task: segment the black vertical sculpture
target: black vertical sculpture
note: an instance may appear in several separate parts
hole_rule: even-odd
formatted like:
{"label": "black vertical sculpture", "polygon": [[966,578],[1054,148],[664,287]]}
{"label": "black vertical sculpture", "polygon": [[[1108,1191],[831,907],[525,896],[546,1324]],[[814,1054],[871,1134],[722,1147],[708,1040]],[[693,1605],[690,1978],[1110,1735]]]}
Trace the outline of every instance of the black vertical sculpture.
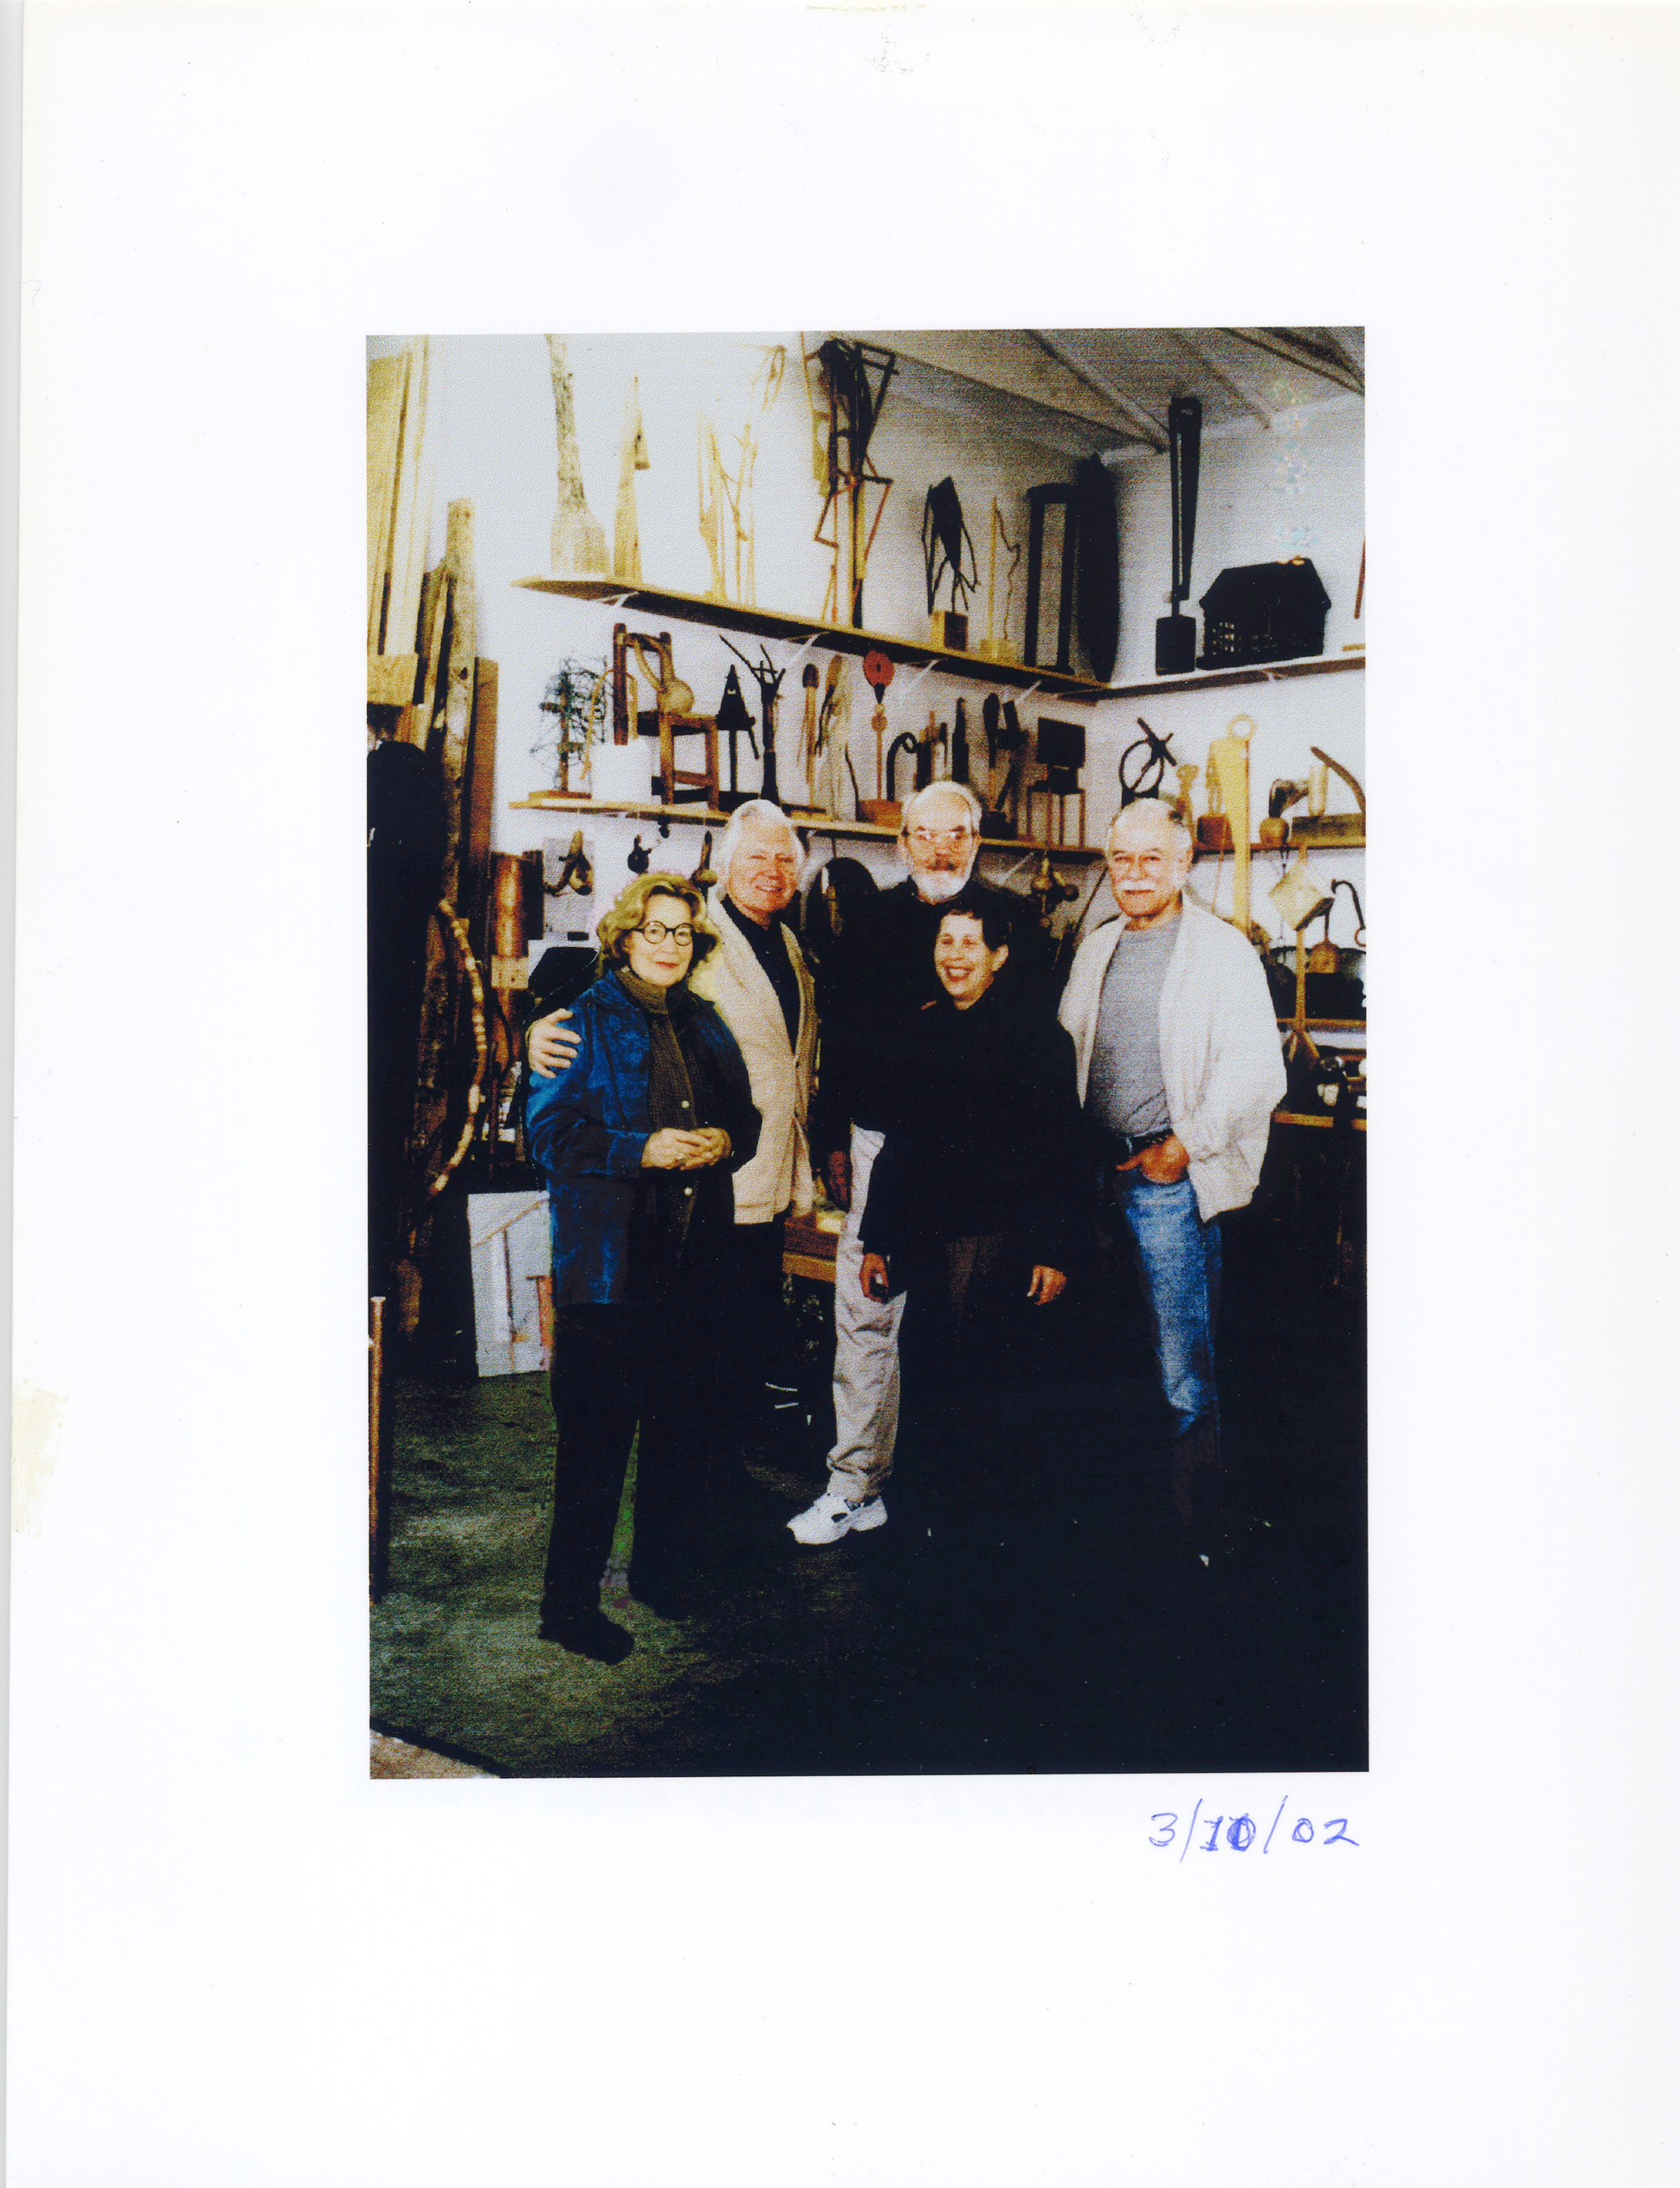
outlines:
{"label": "black vertical sculpture", "polygon": [[1170,400],[1168,417],[1171,497],[1172,541],[1171,613],[1157,620],[1155,667],[1157,674],[1177,674],[1190,672],[1195,667],[1196,621],[1180,613],[1181,604],[1190,597],[1198,482],[1202,404],[1198,398],[1175,396]]}
{"label": "black vertical sculpture", "polygon": [[1046,510],[1051,506],[1060,506],[1063,513],[1063,545],[1055,668],[1066,674],[1070,668],[1076,533],[1074,488],[1068,483],[1052,482],[1027,489],[1029,515],[1028,577],[1025,610],[1026,665],[1037,667],[1040,663],[1038,622],[1040,596]]}
{"label": "black vertical sculpture", "polygon": [[761,660],[754,663],[726,638],[724,642],[750,670],[758,686],[764,734],[763,755],[763,779],[759,796],[774,804],[780,804],[775,739],[775,713],[779,691],[786,671],[774,667],[766,648],[761,646]]}

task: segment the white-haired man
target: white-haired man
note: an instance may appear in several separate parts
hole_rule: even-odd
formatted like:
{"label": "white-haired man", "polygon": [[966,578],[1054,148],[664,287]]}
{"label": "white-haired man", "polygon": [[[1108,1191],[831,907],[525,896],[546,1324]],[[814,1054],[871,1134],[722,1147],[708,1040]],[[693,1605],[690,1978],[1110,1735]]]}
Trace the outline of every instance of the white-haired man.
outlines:
{"label": "white-haired man", "polygon": [[1147,798],[1123,807],[1109,829],[1105,857],[1119,917],[1090,934],[1077,953],[1058,1015],[1075,1041],[1080,1097],[1102,1153],[1102,1210],[1112,1231],[1128,1237],[1149,1311],[1158,1375],[1174,1422],[1169,1488],[1178,1520],[1205,1557],[1226,1523],[1214,1353],[1221,1267],[1220,1215],[1248,1203],[1258,1182],[1271,1114],[1287,1084],[1271,999],[1260,961],[1246,937],[1184,894],[1193,854],[1191,839],[1171,807]]}
{"label": "white-haired man", "polygon": [[[781,916],[796,894],[803,861],[803,850],[787,815],[769,801],[753,798],[734,811],[719,843],[716,863],[720,884],[710,899],[722,942],[692,977],[691,991],[715,1005],[743,1054],[762,1126],[753,1159],[735,1173],[734,1276],[742,1339],[742,1386],[761,1394],[766,1380],[791,1379],[792,1345],[781,1300],[784,1221],[790,1211],[806,1213],[814,1198],[807,1125],[818,1029],[814,987],[798,940]],[[533,1024],[527,1040],[532,1069],[544,1078],[564,1066],[577,1043],[564,1024],[570,1013],[560,1010]],[[769,1424],[764,1418],[746,1424],[751,1431]]]}
{"label": "white-haired man", "polygon": [[972,877],[980,843],[981,805],[967,786],[944,780],[925,787],[906,801],[899,843],[908,871],[905,881],[854,909],[822,979],[823,1054],[812,1132],[832,1198],[848,1213],[836,1252],[834,1405],[837,1426],[826,1490],[788,1525],[799,1542],[819,1547],[883,1525],[888,1514],[880,1492],[891,1468],[899,1414],[899,1336],[905,1298],[876,1300],[864,1293],[859,1224],[909,1024],[941,994],[933,955],[941,918],[954,901],[999,903],[1012,914],[1017,941],[1002,978],[1018,984],[1043,978],[1043,957],[1029,908],[1017,894],[989,888]]}

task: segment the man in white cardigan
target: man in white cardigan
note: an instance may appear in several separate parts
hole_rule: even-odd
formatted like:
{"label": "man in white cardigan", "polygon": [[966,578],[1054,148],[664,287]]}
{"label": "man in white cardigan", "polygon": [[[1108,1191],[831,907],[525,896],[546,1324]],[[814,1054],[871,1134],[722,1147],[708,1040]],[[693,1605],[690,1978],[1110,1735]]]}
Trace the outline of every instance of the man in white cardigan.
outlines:
{"label": "man in white cardigan", "polygon": [[1174,1425],[1169,1486],[1174,1510],[1205,1560],[1225,1522],[1214,1347],[1221,1269],[1220,1215],[1249,1202],[1258,1182],[1273,1110],[1287,1084],[1272,1002],[1259,956],[1237,929],[1183,894],[1193,856],[1191,838],[1170,805],[1147,798],[1125,806],[1111,825],[1106,849],[1109,883],[1121,916],[1088,936],[1077,954],[1058,1014],[1076,1043],[1080,1094],[1102,1154],[1102,1211],[1108,1228],[1128,1238],[1150,1314],[1156,1365]]}
{"label": "man in white cardigan", "polygon": [[[782,1232],[788,1212],[807,1213],[814,1204],[807,1123],[818,1031],[813,984],[798,940],[780,916],[796,894],[804,855],[787,815],[769,801],[753,798],[735,810],[724,833],[716,859],[720,883],[711,901],[722,947],[712,951],[691,980],[691,991],[714,1004],[742,1052],[762,1125],[756,1154],[735,1176],[734,1279],[743,1341],[743,1377],[756,1390],[787,1372],[792,1350],[781,1298]],[[561,1010],[533,1023],[527,1040],[532,1069],[543,1077],[564,1066],[577,1043],[565,1024],[571,1013]]]}

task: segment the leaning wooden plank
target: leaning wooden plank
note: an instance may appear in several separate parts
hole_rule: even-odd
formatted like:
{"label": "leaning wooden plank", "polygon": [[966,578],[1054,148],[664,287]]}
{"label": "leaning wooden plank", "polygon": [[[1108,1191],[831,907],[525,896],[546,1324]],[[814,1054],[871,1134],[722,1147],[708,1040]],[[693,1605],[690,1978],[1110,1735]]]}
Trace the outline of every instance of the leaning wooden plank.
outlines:
{"label": "leaning wooden plank", "polygon": [[473,565],[473,512],[471,500],[460,499],[449,504],[445,562],[449,578],[450,612],[448,657],[438,712],[442,714],[441,758],[445,779],[447,824],[443,891],[452,902],[456,901],[462,841],[463,795],[472,719],[473,678],[476,648],[476,588]]}
{"label": "leaning wooden plank", "polygon": [[386,623],[386,647],[392,651],[414,646],[431,533],[432,437],[430,431],[431,339],[423,337],[413,347],[403,415],[402,445],[395,483],[389,602]]}
{"label": "leaning wooden plank", "polygon": [[425,575],[420,615],[420,653],[421,666],[416,703],[426,727],[414,741],[423,746],[427,743],[437,704],[437,686],[445,642],[448,589],[446,567],[442,564]]}
{"label": "leaning wooden plank", "polygon": [[396,477],[400,453],[403,406],[409,368],[407,354],[371,360],[368,371],[367,516],[368,529],[367,651],[375,655],[383,651],[386,595]]}
{"label": "leaning wooden plank", "polygon": [[489,859],[494,809],[498,682],[498,665],[494,661],[480,658],[476,665],[472,736],[468,765],[465,816],[460,884],[462,909],[474,946],[482,958],[488,955],[486,933],[489,880]]}
{"label": "leaning wooden plank", "polygon": [[405,707],[413,702],[419,668],[418,655],[413,653],[368,656],[367,704]]}

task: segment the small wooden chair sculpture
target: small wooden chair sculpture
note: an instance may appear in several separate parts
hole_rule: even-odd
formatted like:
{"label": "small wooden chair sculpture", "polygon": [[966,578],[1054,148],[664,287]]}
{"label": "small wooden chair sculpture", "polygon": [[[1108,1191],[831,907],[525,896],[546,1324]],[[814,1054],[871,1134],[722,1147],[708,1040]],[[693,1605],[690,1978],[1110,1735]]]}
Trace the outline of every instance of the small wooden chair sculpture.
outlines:
{"label": "small wooden chair sculpture", "polygon": [[[655,777],[655,790],[662,804],[700,802],[715,810],[719,792],[716,717],[695,713],[692,689],[674,675],[671,634],[631,633],[623,623],[613,627],[612,666],[614,743],[628,744],[632,732],[659,739],[659,764]],[[630,719],[629,654],[634,649],[654,683],[654,709],[638,711],[633,725]],[[681,770],[676,764],[675,738],[691,734],[705,737],[703,768]]]}

